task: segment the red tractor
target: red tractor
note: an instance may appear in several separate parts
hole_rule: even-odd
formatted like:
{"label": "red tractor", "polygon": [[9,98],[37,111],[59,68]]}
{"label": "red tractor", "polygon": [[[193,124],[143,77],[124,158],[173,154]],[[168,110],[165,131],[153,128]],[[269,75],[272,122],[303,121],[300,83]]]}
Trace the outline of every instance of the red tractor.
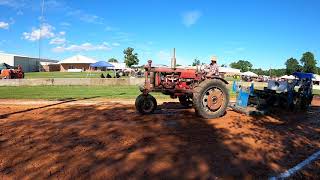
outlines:
{"label": "red tractor", "polygon": [[152,67],[152,62],[150,59],[145,67],[145,84],[139,88],[142,93],[136,99],[135,105],[138,112],[142,114],[150,114],[154,112],[157,107],[157,101],[153,96],[148,93],[153,92],[161,92],[166,95],[170,95],[171,98],[179,98],[180,103],[184,106],[189,107],[194,107],[196,113],[203,118],[210,119],[219,117],[225,114],[229,101],[229,93],[226,86],[228,82],[218,76],[208,76],[206,72],[197,67],[196,69],[192,69],[176,68],[175,49],[171,64],[171,68]]}
{"label": "red tractor", "polygon": [[13,69],[13,67],[8,66],[7,67],[5,63],[3,66],[6,66],[5,69],[0,70],[0,77],[6,79],[20,79],[24,78],[24,73],[21,65],[18,65],[17,69]]}

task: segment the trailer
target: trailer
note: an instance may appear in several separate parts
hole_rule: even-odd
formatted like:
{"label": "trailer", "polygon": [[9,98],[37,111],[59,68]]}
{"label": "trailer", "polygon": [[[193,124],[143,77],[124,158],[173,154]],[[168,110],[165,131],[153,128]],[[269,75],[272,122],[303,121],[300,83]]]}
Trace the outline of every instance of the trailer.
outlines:
{"label": "trailer", "polygon": [[311,73],[306,73],[296,72],[292,74],[296,78],[292,80],[280,81],[274,81],[272,80],[268,81],[268,87],[264,87],[263,91],[254,88],[253,82],[250,87],[244,87],[238,82],[234,82],[232,87],[232,91],[237,94],[236,102],[229,105],[234,110],[238,112],[244,113],[248,115],[261,115],[266,114],[271,111],[277,110],[296,111],[306,111],[311,104],[313,98],[312,87],[312,78],[315,76]]}

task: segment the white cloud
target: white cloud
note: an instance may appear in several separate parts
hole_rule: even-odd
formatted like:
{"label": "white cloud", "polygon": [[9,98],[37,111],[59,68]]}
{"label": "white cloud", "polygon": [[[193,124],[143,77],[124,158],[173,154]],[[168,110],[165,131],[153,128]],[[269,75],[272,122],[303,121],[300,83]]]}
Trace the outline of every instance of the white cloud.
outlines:
{"label": "white cloud", "polygon": [[105,43],[105,42],[101,44],[95,45],[92,44],[87,42],[79,45],[74,44],[69,46],[59,46],[52,49],[53,52],[61,52],[70,51],[74,52],[89,51],[104,50],[108,51],[112,49],[108,44],[109,43]]}
{"label": "white cloud", "polygon": [[108,26],[104,29],[107,31],[115,31],[119,29],[117,28],[113,27],[109,26]]}
{"label": "white cloud", "polygon": [[34,29],[30,32],[24,32],[23,35],[24,39],[31,41],[35,41],[40,39],[41,38],[47,38],[45,39],[53,38],[55,35],[53,31],[54,29],[54,27],[48,24],[44,24],[41,26],[41,30],[39,29],[32,28]]}
{"label": "white cloud", "polygon": [[56,9],[61,8],[59,9],[63,8],[67,8],[65,3],[63,1],[59,0],[46,0],[45,3],[46,8],[58,8]]}
{"label": "white cloud", "polygon": [[25,0],[0,0],[0,6],[5,6],[16,9],[24,7],[26,4]]}
{"label": "white cloud", "polygon": [[52,39],[51,40],[49,44],[59,45],[64,44],[66,43],[66,39],[64,38],[57,37]]}
{"label": "white cloud", "polygon": [[66,27],[72,26],[71,25],[71,24],[67,22],[61,22],[60,25]]}
{"label": "white cloud", "polygon": [[87,23],[98,24],[103,24],[103,18],[100,17],[96,15],[90,14],[88,14],[84,12],[81,10],[72,10],[74,11],[70,11],[67,15],[72,16],[78,18],[82,21]]}
{"label": "white cloud", "polygon": [[117,47],[121,45],[118,43],[112,43],[112,46]]}
{"label": "white cloud", "polygon": [[9,27],[9,23],[4,22],[0,22],[0,29],[8,29]]}
{"label": "white cloud", "polygon": [[63,45],[66,44],[66,38],[64,37],[66,33],[65,31],[60,31],[60,32],[56,34],[54,38],[52,39],[51,40],[49,44],[59,45]]}
{"label": "white cloud", "polygon": [[67,33],[65,31],[61,31],[60,33],[59,31],[59,35],[63,36]]}
{"label": "white cloud", "polygon": [[182,23],[187,27],[189,27],[193,25],[198,21],[202,14],[200,11],[194,10],[196,11],[191,11],[183,13],[182,18]]}

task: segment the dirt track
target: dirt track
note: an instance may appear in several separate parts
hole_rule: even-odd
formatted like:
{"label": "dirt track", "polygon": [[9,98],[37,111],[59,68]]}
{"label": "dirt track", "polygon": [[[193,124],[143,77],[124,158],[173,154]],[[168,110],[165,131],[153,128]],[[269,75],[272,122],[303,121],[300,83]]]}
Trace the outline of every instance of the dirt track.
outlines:
{"label": "dirt track", "polygon": [[[68,179],[73,178],[81,179],[132,178],[136,179],[149,178],[182,178],[189,179],[200,178],[205,179],[266,177],[278,174],[292,167],[320,149],[320,100],[316,99],[309,113],[293,115],[286,114],[258,117],[249,117],[229,110],[224,117],[215,120],[205,121],[195,116],[192,109],[181,109],[177,103],[165,103],[155,115],[141,116],[136,113],[133,105],[129,103],[123,104],[108,101],[96,103],[48,103],[36,105],[2,105],[0,112],[0,179],[13,178],[39,179],[50,178]],[[296,175],[297,178],[305,177],[314,178],[320,174],[319,159],[304,171]]]}

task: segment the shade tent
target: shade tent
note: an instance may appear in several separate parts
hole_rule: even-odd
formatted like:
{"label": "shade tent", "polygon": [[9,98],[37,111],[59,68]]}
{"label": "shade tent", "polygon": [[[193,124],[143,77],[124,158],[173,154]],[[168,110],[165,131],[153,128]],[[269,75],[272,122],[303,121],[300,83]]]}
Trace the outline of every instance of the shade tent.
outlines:
{"label": "shade tent", "polygon": [[106,67],[113,67],[115,66],[105,61],[98,61],[98,62],[91,64],[90,67],[97,67],[101,68]]}
{"label": "shade tent", "polygon": [[241,74],[240,70],[238,69],[226,67],[219,67],[219,72],[224,73],[231,75],[237,75]]}
{"label": "shade tent", "polygon": [[313,82],[314,81],[320,82],[320,75],[316,74],[314,74]]}
{"label": "shade tent", "polygon": [[284,79],[291,80],[296,79],[296,77],[292,75],[283,75],[285,76],[281,76],[280,79]]}
{"label": "shade tent", "polygon": [[111,64],[115,67],[109,68],[106,69],[122,70],[126,69],[127,67],[125,63],[118,63],[110,62],[110,64]]}
{"label": "shade tent", "polygon": [[240,74],[242,76],[254,77],[258,77],[258,75],[252,72],[248,71]]}
{"label": "shade tent", "polygon": [[5,63],[0,63],[0,71],[4,69],[9,69],[13,68],[13,67]]}
{"label": "shade tent", "polygon": [[[101,68],[105,68],[110,69],[108,68],[113,68],[114,72],[115,75],[115,68],[114,70],[115,66],[105,61],[98,61],[98,62],[91,64],[90,63],[90,67],[96,68],[94,67]],[[89,74],[87,74],[87,77],[91,75],[91,70]]]}

